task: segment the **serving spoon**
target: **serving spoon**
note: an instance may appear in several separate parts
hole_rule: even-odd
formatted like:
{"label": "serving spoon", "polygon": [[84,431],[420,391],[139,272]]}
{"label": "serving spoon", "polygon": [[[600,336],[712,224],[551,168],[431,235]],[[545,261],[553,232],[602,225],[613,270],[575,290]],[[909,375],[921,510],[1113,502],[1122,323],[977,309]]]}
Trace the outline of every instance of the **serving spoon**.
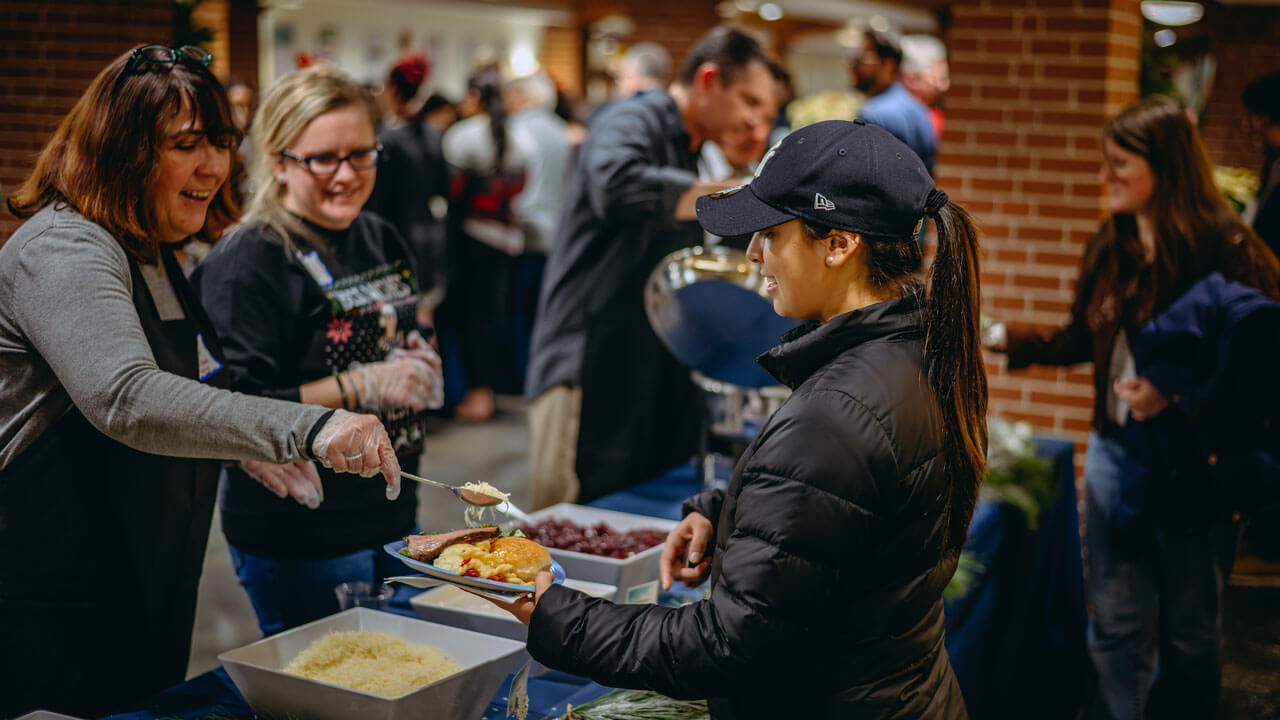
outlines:
{"label": "serving spoon", "polygon": [[506,502],[503,498],[492,496],[462,487],[454,486],[409,473],[402,470],[401,476],[417,482],[434,486],[452,491],[458,499],[466,503],[480,507],[487,507]]}

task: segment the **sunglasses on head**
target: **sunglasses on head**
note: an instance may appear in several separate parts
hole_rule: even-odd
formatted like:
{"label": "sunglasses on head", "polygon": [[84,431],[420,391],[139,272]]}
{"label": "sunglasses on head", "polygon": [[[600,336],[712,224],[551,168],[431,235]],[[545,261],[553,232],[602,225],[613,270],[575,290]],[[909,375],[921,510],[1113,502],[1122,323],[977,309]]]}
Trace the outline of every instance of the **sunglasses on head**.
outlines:
{"label": "sunglasses on head", "polygon": [[146,65],[163,66],[175,65],[179,62],[186,62],[202,67],[208,67],[214,58],[210,53],[196,46],[188,45],[178,48],[162,45],[154,44],[144,46],[136,49],[132,52],[126,69],[128,73],[136,72]]}

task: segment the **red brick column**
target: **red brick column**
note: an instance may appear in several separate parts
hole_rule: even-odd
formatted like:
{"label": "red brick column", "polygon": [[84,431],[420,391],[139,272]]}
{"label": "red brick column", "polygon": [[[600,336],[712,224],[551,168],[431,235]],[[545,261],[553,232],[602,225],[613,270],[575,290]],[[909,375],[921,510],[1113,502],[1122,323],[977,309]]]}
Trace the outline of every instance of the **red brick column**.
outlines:
{"label": "red brick column", "polygon": [[[951,4],[953,23],[947,34],[953,87],[947,98],[947,121],[938,164],[938,184],[976,215],[984,229],[983,292],[984,312],[996,319],[1057,325],[1065,323],[1083,246],[1103,216],[1103,195],[1096,176],[1100,163],[1100,127],[1108,116],[1137,97],[1141,19],[1136,0],[965,0]],[[1008,418],[1029,421],[1037,432],[1067,436],[1081,449],[1088,433],[1092,402],[1091,368],[1087,365],[1064,369],[1040,367],[1009,374],[1001,356],[989,355],[992,411]]]}
{"label": "red brick column", "polygon": [[[26,0],[0,0],[0,185],[8,194],[31,173],[34,159],[56,127],[93,78],[111,60],[137,43],[172,41],[173,0],[61,0],[55,3]],[[0,239],[6,239],[20,223],[5,210],[0,212]]]}

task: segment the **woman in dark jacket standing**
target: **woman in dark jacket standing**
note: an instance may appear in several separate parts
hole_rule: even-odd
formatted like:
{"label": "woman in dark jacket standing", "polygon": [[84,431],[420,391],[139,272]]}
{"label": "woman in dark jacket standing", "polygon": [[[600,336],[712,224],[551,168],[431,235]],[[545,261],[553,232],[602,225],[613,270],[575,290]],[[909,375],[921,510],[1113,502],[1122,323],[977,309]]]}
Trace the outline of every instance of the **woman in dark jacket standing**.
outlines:
{"label": "woman in dark jacket standing", "polygon": [[[985,466],[986,379],[978,345],[979,282],[977,236],[968,215],[937,189],[917,156],[885,130],[859,122],[829,121],[800,129],[775,146],[752,183],[699,199],[698,214],[704,227],[720,236],[755,233],[747,255],[760,265],[778,314],[810,320],[759,360],[773,375],[795,390],[740,459],[728,491],[709,491],[686,502],[684,520],[669,534],[661,566],[664,587],[675,578],[693,586],[711,577],[710,598],[681,608],[613,604],[539,579],[536,599],[517,602],[512,612],[529,624],[528,650],[542,663],[614,686],[650,688],[678,698],[708,697],[714,718],[964,718],[967,713],[943,645],[942,591],[955,569]],[[938,223],[938,247],[929,290],[910,272],[921,260],[913,229],[928,216]]]}

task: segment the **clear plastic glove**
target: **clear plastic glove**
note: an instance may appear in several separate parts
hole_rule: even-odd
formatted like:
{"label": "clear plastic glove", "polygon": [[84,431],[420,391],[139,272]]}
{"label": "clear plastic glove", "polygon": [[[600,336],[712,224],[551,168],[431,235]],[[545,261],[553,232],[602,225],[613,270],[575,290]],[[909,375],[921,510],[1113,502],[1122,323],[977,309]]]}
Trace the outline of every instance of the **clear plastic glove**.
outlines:
{"label": "clear plastic glove", "polygon": [[400,467],[388,435],[376,416],[337,410],[321,428],[312,444],[313,453],[321,464],[338,472],[357,473],[364,477],[371,477],[381,472],[387,481],[387,499],[394,500],[399,496],[401,483]]}
{"label": "clear plastic glove", "polygon": [[712,523],[704,516],[696,512],[690,512],[668,533],[659,562],[660,580],[663,591],[670,590],[673,579],[681,581],[690,588],[696,587],[706,580],[710,572],[710,558],[707,554],[707,548],[712,539],[714,529]]}
{"label": "clear plastic glove", "polygon": [[360,380],[359,401],[362,409],[376,411],[404,408],[420,411],[427,408],[435,385],[441,384],[440,375],[426,360],[411,354],[419,351],[399,350],[393,352],[385,361],[353,367],[353,374]]}
{"label": "clear plastic glove", "polygon": [[281,498],[292,497],[300,504],[310,509],[316,509],[323,501],[323,491],[322,484],[314,464],[310,462],[279,464],[257,461],[244,461],[240,465],[245,472],[269,490]]}
{"label": "clear plastic glove", "polygon": [[436,351],[417,330],[412,330],[407,337],[407,347],[393,349],[388,356],[387,360],[394,360],[404,357],[412,357],[423,361],[430,365],[433,372],[433,376],[428,395],[426,407],[432,409],[438,409],[444,405],[444,386],[442,366],[442,360]]}

